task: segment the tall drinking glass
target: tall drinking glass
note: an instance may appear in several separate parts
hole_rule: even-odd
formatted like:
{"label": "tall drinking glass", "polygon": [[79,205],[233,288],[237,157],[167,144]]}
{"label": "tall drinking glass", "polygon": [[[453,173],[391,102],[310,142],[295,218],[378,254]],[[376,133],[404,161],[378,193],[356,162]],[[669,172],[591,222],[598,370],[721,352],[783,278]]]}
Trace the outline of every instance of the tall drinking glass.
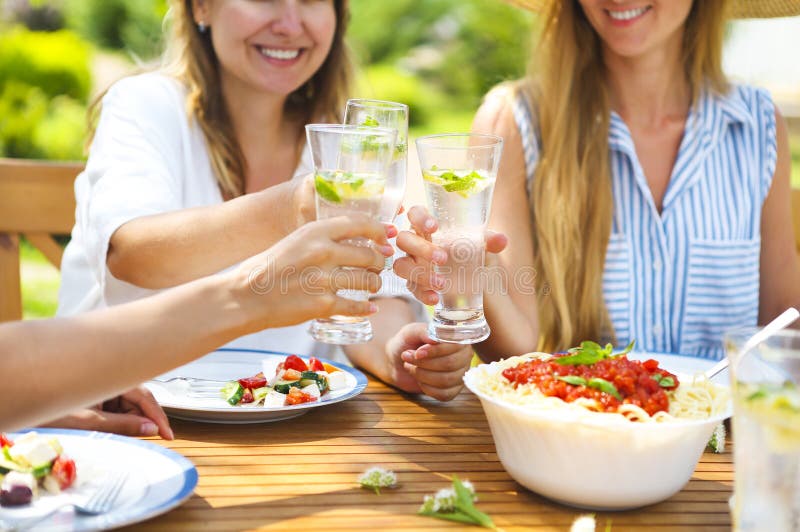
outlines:
{"label": "tall drinking glass", "polygon": [[[344,125],[312,124],[306,126],[307,137],[314,165],[317,220],[359,213],[378,220],[388,168],[394,154],[396,134],[394,129]],[[370,321],[365,317],[332,316],[332,318],[313,320],[309,333],[318,341],[335,344],[350,344],[367,342],[373,337]],[[339,296],[362,301],[370,297],[367,291],[339,290]],[[345,243],[357,246],[371,246],[371,241],[363,238],[347,239]]]}
{"label": "tall drinking glass", "polygon": [[[386,223],[393,223],[406,191],[407,171],[407,145],[409,114],[407,105],[395,102],[367,99],[349,99],[346,105],[344,124],[357,125],[367,127],[383,127],[397,130],[398,134],[393,157],[386,178],[386,184],[380,210],[379,221]],[[384,269],[391,270],[393,262],[393,257],[387,257]]]}
{"label": "tall drinking glass", "polygon": [[433,242],[447,251],[447,264],[436,267],[436,271],[445,281],[429,330],[431,337],[437,341],[462,344],[472,344],[486,339],[491,333],[483,313],[483,300],[485,245],[485,234],[503,142],[502,137],[474,134],[444,134],[417,138],[417,148],[425,186],[428,208],[438,222],[439,229],[433,235]]}
{"label": "tall drinking glass", "polygon": [[386,178],[386,184],[380,211],[379,220],[385,223],[392,223],[405,195],[407,175],[407,142],[409,117],[407,105],[388,101],[364,99],[349,99],[346,105],[344,120],[345,124],[355,125],[367,127],[380,127],[398,130],[394,154]]}
{"label": "tall drinking glass", "polygon": [[729,363],[734,403],[733,418],[735,477],[733,518],[735,530],[785,532],[800,530],[800,331],[782,331],[748,352],[741,352],[742,347],[755,330],[742,330],[729,333],[726,337],[726,347]]}

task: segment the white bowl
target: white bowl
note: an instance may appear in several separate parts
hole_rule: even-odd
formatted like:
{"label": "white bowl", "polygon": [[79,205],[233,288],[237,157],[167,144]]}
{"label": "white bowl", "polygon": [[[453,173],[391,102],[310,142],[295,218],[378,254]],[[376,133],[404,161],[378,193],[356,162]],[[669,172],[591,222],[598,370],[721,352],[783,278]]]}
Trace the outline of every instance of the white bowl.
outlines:
{"label": "white bowl", "polygon": [[479,397],[488,420],[500,460],[511,477],[530,490],[561,503],[582,508],[601,510],[624,510],[656,503],[668,498],[682,489],[692,475],[714,429],[730,412],[702,420],[683,420],[659,423],[635,423],[618,416],[579,414],[569,410],[540,409],[512,404],[487,395],[479,390],[476,381],[482,372],[495,372],[497,367],[485,364],[471,369],[463,378],[467,388]]}

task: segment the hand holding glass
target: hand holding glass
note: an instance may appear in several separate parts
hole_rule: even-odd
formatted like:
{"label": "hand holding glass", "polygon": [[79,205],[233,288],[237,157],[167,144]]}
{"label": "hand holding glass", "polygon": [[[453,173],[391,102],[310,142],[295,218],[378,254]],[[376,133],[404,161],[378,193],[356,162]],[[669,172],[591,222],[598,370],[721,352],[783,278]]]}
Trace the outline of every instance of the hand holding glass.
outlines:
{"label": "hand holding glass", "polygon": [[436,341],[463,344],[477,343],[487,338],[490,332],[483,310],[483,289],[485,281],[485,235],[495,181],[503,144],[502,138],[490,135],[468,134],[446,134],[423,137],[416,140],[429,210],[438,223],[439,229],[432,235],[433,243],[445,250],[448,256],[447,263],[436,267],[436,273],[444,279],[445,287],[438,292],[440,297],[429,330],[430,336]]}
{"label": "hand holding glass", "polygon": [[[306,126],[307,137],[313,161],[317,216],[318,220],[352,214],[363,214],[378,220],[388,168],[394,153],[397,132],[393,129],[344,125],[312,124]],[[329,319],[314,320],[310,328],[310,334],[318,341],[335,344],[350,344],[368,342],[372,337],[372,329],[369,319],[362,317],[333,316]],[[369,292],[340,289],[339,296],[362,301],[369,297]],[[355,246],[370,246],[371,242],[362,238],[344,241]]]}

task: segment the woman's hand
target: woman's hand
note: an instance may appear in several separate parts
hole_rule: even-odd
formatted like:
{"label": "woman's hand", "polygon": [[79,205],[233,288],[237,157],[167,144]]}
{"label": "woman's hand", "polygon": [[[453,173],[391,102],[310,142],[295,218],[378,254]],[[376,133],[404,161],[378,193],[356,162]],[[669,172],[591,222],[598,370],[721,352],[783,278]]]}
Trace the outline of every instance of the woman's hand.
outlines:
{"label": "woman's hand", "polygon": [[[247,328],[253,331],[266,328],[292,325],[316,318],[327,318],[333,315],[362,316],[374,313],[377,308],[367,300],[357,301],[337,296],[337,290],[358,290],[376,293],[381,285],[379,274],[385,264],[385,258],[392,255],[394,251],[387,238],[395,235],[397,230],[361,215],[321,220],[304,225],[263,253],[242,263],[233,274],[237,300],[245,313]],[[361,239],[373,241],[370,245],[357,245],[352,242]]]}
{"label": "woman's hand", "polygon": [[149,390],[141,385],[123,394],[94,407],[83,409],[48,423],[43,426],[117,433],[130,436],[153,436],[160,434],[162,438],[170,440],[175,439],[166,415]]}
{"label": "woman's hand", "polygon": [[403,327],[387,344],[387,352],[393,365],[392,384],[406,392],[417,393],[421,392],[441,401],[447,401],[455,397],[463,387],[463,375],[469,369],[473,354],[472,347],[455,344],[437,343],[428,336],[426,323],[412,323]]}
{"label": "woman's hand", "polygon": [[[447,252],[442,248],[432,243],[431,236],[438,228],[437,220],[423,206],[414,206],[409,210],[408,215],[413,231],[402,231],[397,237],[396,241],[398,248],[405,252],[407,256],[394,261],[394,270],[396,274],[407,281],[407,287],[421,303],[434,306],[439,300],[436,290],[444,287],[444,280],[434,272],[434,265],[444,265],[447,261]],[[505,235],[488,231],[486,237],[486,251],[490,253],[499,253],[507,246],[508,240]]]}

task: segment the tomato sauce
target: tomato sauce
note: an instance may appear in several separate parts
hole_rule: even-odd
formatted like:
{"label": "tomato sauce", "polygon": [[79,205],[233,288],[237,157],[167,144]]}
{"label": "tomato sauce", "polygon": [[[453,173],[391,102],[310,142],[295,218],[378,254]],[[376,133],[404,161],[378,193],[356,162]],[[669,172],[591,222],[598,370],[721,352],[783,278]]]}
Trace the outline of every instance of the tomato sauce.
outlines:
{"label": "tomato sauce", "polygon": [[[579,398],[593,399],[599,406],[599,410],[605,412],[616,412],[620,404],[631,404],[641,407],[651,416],[660,411],[668,411],[669,407],[668,391],[676,389],[679,385],[678,377],[658,367],[658,362],[651,359],[643,362],[630,360],[625,355],[602,360],[590,365],[563,365],[555,362],[557,357],[549,360],[531,360],[505,370],[501,373],[515,388],[521,384],[533,384],[546,396],[557,397],[567,402],[572,402]],[[588,386],[571,384],[558,379],[559,375],[581,377],[588,381],[593,378],[603,379],[613,385],[621,397],[621,401],[611,394]],[[671,378],[673,382],[666,381],[670,386],[657,382],[664,378]]]}

